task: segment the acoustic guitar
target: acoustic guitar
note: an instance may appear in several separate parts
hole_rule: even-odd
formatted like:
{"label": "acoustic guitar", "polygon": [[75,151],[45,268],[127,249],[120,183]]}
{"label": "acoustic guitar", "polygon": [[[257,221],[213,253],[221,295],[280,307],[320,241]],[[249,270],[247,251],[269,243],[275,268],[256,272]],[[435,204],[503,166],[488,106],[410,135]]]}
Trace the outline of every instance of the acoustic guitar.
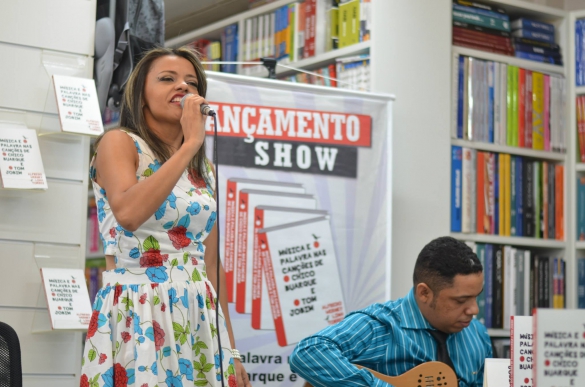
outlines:
{"label": "acoustic guitar", "polygon": [[[425,363],[421,364],[398,376],[388,376],[373,370],[357,365],[355,366],[361,369],[365,369],[371,373],[374,377],[397,387],[458,387],[458,381],[455,373],[452,368],[444,363],[435,361]],[[313,387],[307,381],[303,387]]]}

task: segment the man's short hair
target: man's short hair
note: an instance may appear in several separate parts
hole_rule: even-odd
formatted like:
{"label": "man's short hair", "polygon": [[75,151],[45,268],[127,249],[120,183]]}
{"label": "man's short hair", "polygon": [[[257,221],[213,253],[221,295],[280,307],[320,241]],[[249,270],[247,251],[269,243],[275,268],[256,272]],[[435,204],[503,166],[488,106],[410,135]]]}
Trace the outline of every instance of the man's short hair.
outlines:
{"label": "man's short hair", "polygon": [[439,292],[446,287],[451,286],[456,275],[466,275],[479,273],[484,270],[477,256],[470,247],[463,242],[450,237],[440,237],[428,243],[420,252],[416,262],[413,277],[414,287],[420,283],[425,283],[430,287],[433,292]]}

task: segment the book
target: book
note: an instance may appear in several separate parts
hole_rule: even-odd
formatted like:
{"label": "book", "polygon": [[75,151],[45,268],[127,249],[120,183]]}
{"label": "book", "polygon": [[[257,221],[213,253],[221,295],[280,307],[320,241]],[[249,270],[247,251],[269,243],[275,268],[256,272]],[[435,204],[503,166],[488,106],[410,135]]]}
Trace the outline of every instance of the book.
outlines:
{"label": "book", "polygon": [[511,362],[509,358],[485,358],[484,370],[483,387],[510,387],[510,366]]}
{"label": "book", "polygon": [[[266,278],[264,274],[262,258],[260,251],[260,244],[258,230],[277,226],[289,223],[302,221],[328,215],[327,211],[323,210],[307,209],[299,208],[261,205],[256,207],[254,211],[254,235],[253,258],[252,303],[251,327],[255,329],[270,330],[274,330],[274,324],[270,310],[270,300],[267,289]],[[293,281],[297,280],[300,276],[300,270],[293,269],[287,272]]]}
{"label": "book", "polygon": [[527,148],[533,148],[533,76],[533,72],[529,70],[526,70],[525,89],[525,101],[524,105],[525,111],[525,120],[524,145]]}
{"label": "book", "polygon": [[237,313],[247,314],[251,313],[252,301],[252,289],[254,264],[253,259],[254,230],[254,210],[257,206],[262,205],[282,206],[305,209],[315,209],[317,204],[314,196],[306,194],[288,193],[250,189],[242,189],[239,193],[238,201],[237,218],[236,272],[235,279],[235,304]]}
{"label": "book", "polygon": [[360,29],[360,19],[359,15],[360,7],[360,0],[352,0],[339,5],[339,30],[338,47],[341,48],[349,46],[354,44],[359,43]]}
{"label": "book", "polygon": [[[297,342],[318,330],[341,321],[345,315],[345,307],[330,224],[326,216],[313,219],[258,230],[260,245],[260,253],[262,257],[278,345],[284,347]],[[297,266],[299,262],[303,262],[306,268],[300,270],[298,279],[294,280],[284,273]]]}
{"label": "book", "polygon": [[555,31],[555,27],[551,24],[540,21],[524,18],[520,18],[511,22],[511,27],[513,30],[522,29],[529,29],[529,30],[545,32],[553,35]]}
{"label": "book", "polygon": [[497,7],[497,6],[484,3],[471,0],[454,0],[454,3],[456,3],[463,6],[486,10],[494,12],[496,12],[503,15],[507,15],[507,13],[503,8]]}
{"label": "book", "polygon": [[[484,285],[484,290],[477,296],[476,300],[478,307],[478,313],[475,317],[482,324],[486,325],[486,290]],[[478,243],[474,246],[476,247],[475,251],[478,258],[482,266],[484,274],[484,283],[488,282],[487,281],[486,274],[486,244]]]}
{"label": "book", "polygon": [[46,190],[48,186],[36,130],[25,127],[19,124],[4,124],[0,123],[0,142],[2,149],[2,157],[0,157],[0,183],[2,188],[9,189],[23,189]]}
{"label": "book", "polygon": [[552,56],[547,56],[538,54],[528,53],[520,51],[516,51],[515,56],[522,59],[526,59],[530,60],[544,63],[548,63],[558,65],[562,65],[563,63],[559,59]]}
{"label": "book", "polygon": [[81,269],[57,268],[41,268],[41,273],[43,288],[45,293],[50,320],[52,329],[56,330],[60,329],[83,330],[87,330],[89,325],[92,314],[92,309],[87,288],[85,281],[85,272]]}
{"label": "book", "polygon": [[293,183],[284,183],[265,180],[261,180],[241,178],[227,178],[225,196],[220,198],[225,204],[225,227],[223,235],[224,236],[223,267],[225,272],[227,293],[228,302],[235,302],[235,280],[237,263],[238,223],[238,209],[240,205],[240,191],[244,189],[259,189],[265,191],[269,191],[286,192],[304,194],[305,190],[301,184]]}
{"label": "book", "polygon": [[484,33],[495,36],[507,38],[510,38],[511,36],[510,32],[494,29],[464,22],[453,20],[453,27],[463,28],[470,31],[474,31]]}
{"label": "book", "polygon": [[551,44],[555,42],[554,35],[545,32],[528,30],[529,29],[520,29],[512,31],[512,36],[522,38],[528,39],[535,40]]}
{"label": "book", "polygon": [[513,46],[515,51],[517,51],[536,54],[558,58],[560,61],[561,57],[561,52],[558,50],[531,45],[520,43],[514,43]]}
{"label": "book", "polygon": [[520,67],[518,70],[518,137],[517,142],[519,147],[525,147],[525,122],[526,114],[525,110],[526,98],[526,70]]}
{"label": "book", "polygon": [[534,355],[533,364],[537,365],[533,368],[533,385],[540,387],[569,386],[582,386],[585,382],[585,360],[580,354],[582,349],[585,345],[585,336],[583,332],[583,326],[585,322],[585,311],[581,310],[545,309],[540,308],[535,310],[533,318],[533,343]]}
{"label": "book", "polygon": [[503,20],[509,22],[509,16],[504,13],[500,13],[485,9],[476,7],[462,5],[455,3],[452,4],[452,9],[458,11],[470,13],[484,16]]}
{"label": "book", "polygon": [[577,259],[577,303],[579,309],[585,309],[585,258],[581,257]]}
{"label": "book", "polygon": [[494,289],[494,246],[491,244],[486,244],[485,247],[484,285],[485,301],[485,326],[488,328],[494,328],[493,311]]}
{"label": "book", "polygon": [[451,232],[462,232],[462,161],[463,151],[461,147],[457,146],[452,146],[452,161],[451,166],[452,170],[451,183],[452,183],[451,190]]}
{"label": "book", "polygon": [[455,10],[453,10],[452,15],[454,21],[466,22],[472,24],[504,31],[509,32],[510,28],[509,22],[498,18],[491,17]]}
{"label": "book", "polygon": [[510,332],[511,348],[510,365],[512,382],[510,387],[532,387],[533,359],[533,336],[532,332],[533,324],[533,318],[530,316],[511,316]]}
{"label": "book", "polygon": [[462,233],[471,233],[475,229],[476,209],[476,196],[475,198],[476,190],[476,159],[477,151],[473,149],[463,148],[462,173]]}

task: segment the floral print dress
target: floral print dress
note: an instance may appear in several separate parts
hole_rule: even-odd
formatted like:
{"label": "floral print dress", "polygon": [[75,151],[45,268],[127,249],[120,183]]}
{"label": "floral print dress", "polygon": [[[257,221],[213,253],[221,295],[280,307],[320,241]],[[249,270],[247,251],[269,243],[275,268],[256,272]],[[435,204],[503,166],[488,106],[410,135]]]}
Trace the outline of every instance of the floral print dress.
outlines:
{"label": "floral print dress", "polygon": [[[92,161],[90,169],[97,205],[100,231],[106,255],[114,255],[117,269],[104,272],[103,279],[104,286],[96,296],[82,360],[81,387],[123,387],[127,386],[146,387],[220,386],[223,377],[226,386],[236,387],[235,372],[225,322],[213,288],[206,275],[204,257],[205,247],[202,243],[210,232],[216,220],[216,205],[212,189],[215,180],[208,164],[205,178],[194,179],[185,171],[170,194],[153,216],[134,232],[127,231],[118,224],[109,206],[106,192],[95,181],[96,172]],[[139,158],[139,165],[136,174],[138,181],[143,180],[157,172],[161,165],[144,141],[135,134],[126,132],[133,139]],[[220,314],[220,324],[216,327],[216,313]],[[220,333],[222,349],[218,345],[217,334]],[[223,362],[223,375],[219,363]]]}

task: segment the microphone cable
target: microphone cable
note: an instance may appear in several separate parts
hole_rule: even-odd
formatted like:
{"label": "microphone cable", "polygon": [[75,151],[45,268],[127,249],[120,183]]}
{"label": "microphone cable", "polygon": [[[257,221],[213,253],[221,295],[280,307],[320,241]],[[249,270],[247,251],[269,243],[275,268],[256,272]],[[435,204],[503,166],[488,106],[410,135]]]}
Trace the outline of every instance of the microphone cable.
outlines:
{"label": "microphone cable", "polygon": [[[217,256],[216,273],[217,285],[216,294],[217,298],[216,307],[216,319],[217,339],[219,351],[219,359],[221,378],[220,378],[222,387],[225,387],[223,363],[223,351],[221,343],[219,320],[220,300],[220,291],[221,287],[220,282],[220,268],[221,264],[220,249],[220,227],[219,223],[220,215],[219,187],[218,158],[217,144],[218,140],[217,129],[217,115],[212,109],[207,114],[212,116],[214,121],[213,153],[213,161],[215,172],[215,186],[214,188],[216,196],[216,216],[217,238]],[[234,366],[234,372],[235,370],[235,364]]]}

